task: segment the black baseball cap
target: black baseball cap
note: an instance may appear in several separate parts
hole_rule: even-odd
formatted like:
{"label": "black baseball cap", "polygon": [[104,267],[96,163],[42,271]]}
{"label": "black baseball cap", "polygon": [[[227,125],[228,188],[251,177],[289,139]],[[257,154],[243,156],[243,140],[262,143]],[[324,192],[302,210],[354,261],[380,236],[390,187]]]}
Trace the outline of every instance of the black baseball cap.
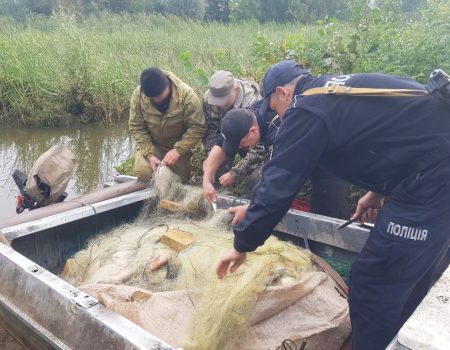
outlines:
{"label": "black baseball cap", "polygon": [[221,126],[221,130],[222,136],[224,140],[222,146],[222,148],[226,155],[231,156],[235,155],[238,151],[241,140],[247,135],[250,129],[253,124],[253,120],[252,113],[245,109],[240,108],[236,108],[231,110],[227,112],[222,121]]}
{"label": "black baseball cap", "polygon": [[310,75],[309,71],[299,64],[292,60],[285,60],[271,66],[268,71],[267,71],[263,81],[263,93],[264,101],[261,107],[260,112],[261,115],[265,115],[268,109],[270,100],[270,95],[275,91],[278,86],[282,86],[288,83],[297,77],[303,75]]}

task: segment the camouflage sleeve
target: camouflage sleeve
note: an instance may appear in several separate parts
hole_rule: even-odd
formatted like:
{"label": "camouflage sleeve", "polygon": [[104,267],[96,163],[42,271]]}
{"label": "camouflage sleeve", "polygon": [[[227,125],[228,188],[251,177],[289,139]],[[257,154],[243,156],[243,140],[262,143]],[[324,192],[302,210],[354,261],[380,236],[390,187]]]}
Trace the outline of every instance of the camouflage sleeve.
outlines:
{"label": "camouflage sleeve", "polygon": [[144,157],[148,159],[152,155],[154,155],[154,147],[152,141],[151,135],[146,123],[143,117],[140,104],[140,89],[139,87],[135,89],[132,95],[130,102],[129,127],[130,133],[132,137],[141,151]]}
{"label": "camouflage sleeve", "polygon": [[261,143],[250,149],[246,156],[237,163],[230,171],[230,172],[235,178],[247,176],[264,164],[267,158],[267,153],[265,149],[263,144]]}
{"label": "camouflage sleeve", "polygon": [[187,128],[183,135],[181,140],[175,143],[174,147],[180,154],[184,154],[193,149],[196,144],[203,138],[206,128],[204,115],[201,103],[195,92],[189,87],[184,98],[184,122]]}
{"label": "camouflage sleeve", "polygon": [[203,106],[204,111],[207,130],[205,135],[203,138],[203,144],[205,152],[207,156],[214,145],[215,145],[218,134],[220,127],[221,120],[215,114],[211,109],[209,105],[204,101]]}
{"label": "camouflage sleeve", "polygon": [[250,98],[247,106],[249,106],[258,101],[262,99],[262,97],[259,91],[259,88],[257,84],[255,82],[253,85],[254,89],[254,93]]}
{"label": "camouflage sleeve", "polygon": [[247,108],[254,104],[256,102],[262,99],[262,96],[260,95],[259,88],[258,84],[252,81],[246,81],[244,82],[243,83],[243,91],[244,95],[242,105],[243,108]]}

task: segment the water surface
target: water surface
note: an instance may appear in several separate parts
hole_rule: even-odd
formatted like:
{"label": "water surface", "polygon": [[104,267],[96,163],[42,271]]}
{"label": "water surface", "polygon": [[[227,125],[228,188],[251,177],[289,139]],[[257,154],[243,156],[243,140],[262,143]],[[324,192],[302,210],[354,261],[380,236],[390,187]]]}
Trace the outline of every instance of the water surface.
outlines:
{"label": "water surface", "polygon": [[133,152],[134,146],[125,124],[106,127],[96,124],[72,127],[31,129],[27,128],[13,129],[4,128],[0,129],[0,220],[15,215],[16,198],[18,191],[11,176],[14,169],[19,169],[27,173],[39,156],[54,145],[65,143],[71,147],[77,155],[79,159],[77,170],[67,189],[70,198],[87,192],[102,185],[106,181],[110,180],[115,173],[114,166],[119,164],[123,161]]}

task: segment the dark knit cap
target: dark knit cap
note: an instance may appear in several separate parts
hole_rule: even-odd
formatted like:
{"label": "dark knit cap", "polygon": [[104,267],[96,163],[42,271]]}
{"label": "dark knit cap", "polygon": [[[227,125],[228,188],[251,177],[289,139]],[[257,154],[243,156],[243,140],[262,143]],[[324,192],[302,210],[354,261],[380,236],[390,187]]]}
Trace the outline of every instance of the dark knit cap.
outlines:
{"label": "dark knit cap", "polygon": [[141,89],[147,97],[157,97],[161,95],[165,89],[169,84],[168,78],[166,76],[163,71],[156,67],[152,67],[144,70],[141,74],[140,81]]}

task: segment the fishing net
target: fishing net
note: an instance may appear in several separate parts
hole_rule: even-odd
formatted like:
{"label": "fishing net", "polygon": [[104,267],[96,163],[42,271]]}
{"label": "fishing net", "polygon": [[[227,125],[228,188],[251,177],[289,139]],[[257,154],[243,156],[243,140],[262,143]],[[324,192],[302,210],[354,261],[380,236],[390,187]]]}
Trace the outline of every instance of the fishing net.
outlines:
{"label": "fishing net", "polygon": [[[348,335],[350,330],[347,301],[337,293],[334,281],[312,263],[309,252],[298,248],[292,244],[270,237],[266,244],[247,256],[247,261],[234,273],[219,281],[215,273],[215,267],[222,253],[233,246],[233,236],[230,230],[231,215],[225,210],[213,211],[203,198],[203,190],[185,185],[166,167],[161,167],[155,175],[153,184],[158,191],[161,200],[173,201],[176,205],[169,210],[153,205],[145,209],[134,223],[124,225],[110,232],[97,237],[73,257],[63,273],[64,278],[98,299],[109,308],[123,315],[162,339],[174,345],[193,350],[263,349],[279,349],[284,339],[289,339],[297,344],[308,343],[306,349],[338,349]],[[189,239],[190,244],[174,249],[164,238],[173,232]]]}

